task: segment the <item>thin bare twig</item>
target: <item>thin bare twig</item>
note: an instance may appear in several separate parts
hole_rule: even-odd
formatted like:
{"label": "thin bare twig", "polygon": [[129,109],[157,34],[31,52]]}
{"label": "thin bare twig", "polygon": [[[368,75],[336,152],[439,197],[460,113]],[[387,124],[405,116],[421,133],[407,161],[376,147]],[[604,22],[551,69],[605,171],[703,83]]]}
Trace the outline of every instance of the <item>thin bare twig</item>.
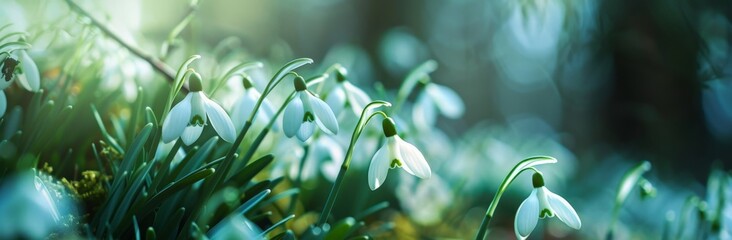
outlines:
{"label": "thin bare twig", "polygon": [[[66,2],[69,6],[71,10],[89,19],[93,25],[99,29],[106,35],[138,57],[150,64],[154,69],[165,77],[169,82],[173,83],[175,79],[175,71],[169,66],[166,63],[134,46],[126,42],[106,26],[94,18],[86,11],[77,4],[71,0],[66,0]],[[187,86],[184,86],[182,90],[188,92]]]}

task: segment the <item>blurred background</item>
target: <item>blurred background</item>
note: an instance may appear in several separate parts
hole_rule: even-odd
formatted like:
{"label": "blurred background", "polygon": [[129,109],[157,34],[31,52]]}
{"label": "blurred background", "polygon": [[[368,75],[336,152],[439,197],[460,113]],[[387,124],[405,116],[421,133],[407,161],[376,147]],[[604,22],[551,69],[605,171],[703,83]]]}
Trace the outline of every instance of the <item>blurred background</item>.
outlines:
{"label": "blurred background", "polygon": [[[430,59],[435,59],[439,67],[430,75],[433,82],[453,89],[464,102],[464,113],[460,118],[441,117],[437,119],[438,133],[421,136],[421,141],[450,145],[450,149],[432,149],[425,154],[441,160],[431,163],[447,185],[459,193],[437,201],[436,207],[448,208],[451,202],[460,201],[463,205],[446,216],[470,222],[463,230],[476,226],[500,181],[517,160],[537,154],[556,156],[562,164],[554,170],[553,188],[573,204],[585,221],[601,221],[594,227],[589,223],[580,236],[588,238],[603,236],[609,211],[616,187],[624,171],[643,160],[651,161],[654,170],[647,176],[658,187],[658,197],[651,203],[631,200],[621,219],[638,224],[624,232],[641,232],[639,236],[659,236],[669,210],[680,210],[688,195],[707,196],[706,184],[712,169],[730,170],[732,152],[732,0],[450,0],[446,1],[326,0],[199,0],[192,23],[180,33],[182,41],[172,43],[180,49],[166,59],[173,67],[191,54],[203,54],[223,44],[236,50],[237,61],[266,60],[281,64],[295,57],[311,57],[324,69],[331,63],[339,62],[348,68],[350,80],[360,86],[376,86],[374,90],[367,90],[375,100],[379,89],[397,89],[411,69]],[[144,1],[76,0],[122,36],[148,52],[158,55],[171,30],[192,10],[187,1],[175,0]],[[52,21],[67,14],[64,2],[0,0],[1,19],[12,22],[24,18],[27,25]],[[528,183],[509,196],[501,219],[494,224],[506,227],[495,236],[511,236],[514,210],[529,191]],[[413,221],[436,218],[418,212],[408,193],[398,205],[412,215]],[[567,236],[568,232],[554,221],[550,223],[547,238]],[[482,180],[459,179],[466,172]],[[409,99],[419,99],[416,91]],[[13,27],[24,29],[23,22]],[[428,226],[434,222],[419,222]]]}

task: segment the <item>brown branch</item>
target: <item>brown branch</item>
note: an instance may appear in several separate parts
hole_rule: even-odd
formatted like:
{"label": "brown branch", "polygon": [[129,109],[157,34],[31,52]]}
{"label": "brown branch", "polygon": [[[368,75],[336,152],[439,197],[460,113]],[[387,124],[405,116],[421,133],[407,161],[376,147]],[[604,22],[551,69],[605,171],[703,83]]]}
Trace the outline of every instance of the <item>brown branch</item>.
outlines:
{"label": "brown branch", "polygon": [[[102,31],[106,35],[135,55],[148,63],[158,72],[164,76],[169,82],[174,83],[176,74],[174,70],[164,62],[151,55],[144,52],[140,49],[126,42],[117,35],[110,29],[94,18],[86,11],[74,2],[71,0],[66,0],[67,3],[72,11],[74,11],[90,20],[92,24]],[[188,92],[187,86],[183,86],[183,91]]]}

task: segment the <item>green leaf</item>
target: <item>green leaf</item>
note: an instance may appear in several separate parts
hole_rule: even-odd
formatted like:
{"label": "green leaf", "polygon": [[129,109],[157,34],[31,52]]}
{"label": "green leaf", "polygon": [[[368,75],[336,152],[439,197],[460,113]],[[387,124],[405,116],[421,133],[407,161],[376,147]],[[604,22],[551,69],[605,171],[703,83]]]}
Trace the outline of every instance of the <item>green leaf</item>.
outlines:
{"label": "green leaf", "polygon": [[146,232],[146,240],[156,240],[156,233],[153,227],[148,227],[147,231]]}
{"label": "green leaf", "polygon": [[265,237],[267,234],[288,221],[294,218],[296,216],[294,215],[290,215],[285,218],[277,222],[271,226],[267,229],[263,231],[260,235],[261,237]]}
{"label": "green leaf", "polygon": [[[95,104],[91,104],[91,108],[95,119],[99,128],[100,128],[101,133],[107,143],[108,143],[117,151],[121,154],[124,154],[125,152],[124,150],[117,142],[107,131],[102,119],[98,111],[94,105]],[[124,168],[123,171],[128,169],[129,168]]]}
{"label": "green leaf", "polygon": [[346,238],[350,232],[351,228],[355,226],[356,224],[356,220],[352,217],[346,217],[340,221],[333,225],[333,226],[329,232],[325,235],[325,240],[335,240],[346,239]]}
{"label": "green leaf", "polygon": [[31,48],[31,45],[25,42],[10,42],[0,45],[0,52],[9,52],[21,49],[27,49]]}
{"label": "green leaf", "polygon": [[232,175],[226,183],[225,186],[235,186],[247,184],[252,179],[260,172],[272,162],[274,158],[274,156],[270,154],[261,157],[257,160],[248,165],[241,170]]}
{"label": "green leaf", "polygon": [[293,232],[292,231],[288,229],[288,230],[277,235],[271,238],[273,240],[294,240],[296,239]]}
{"label": "green leaf", "polygon": [[215,172],[215,169],[211,168],[208,168],[201,171],[191,173],[185,176],[179,180],[171,183],[166,187],[152,197],[148,202],[144,208],[153,208],[157,206],[160,202],[170,196],[176,192],[181,190],[209,176]]}
{"label": "green leaf", "polygon": [[140,240],[140,231],[138,222],[136,216],[132,215],[134,216],[132,217],[134,229],[135,237],[136,240]]}

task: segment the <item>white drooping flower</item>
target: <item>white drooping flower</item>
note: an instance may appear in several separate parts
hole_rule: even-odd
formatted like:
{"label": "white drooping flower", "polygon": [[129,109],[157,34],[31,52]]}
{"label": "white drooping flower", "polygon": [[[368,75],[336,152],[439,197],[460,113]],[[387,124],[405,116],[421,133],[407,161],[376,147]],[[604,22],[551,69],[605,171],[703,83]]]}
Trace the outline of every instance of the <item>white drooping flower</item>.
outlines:
{"label": "white drooping flower", "polygon": [[165,143],[170,142],[180,137],[185,145],[189,145],[195,142],[200,136],[207,121],[209,119],[214,129],[223,140],[229,142],[233,142],[236,137],[234,126],[231,120],[225,111],[219,105],[208,98],[202,91],[200,75],[197,73],[192,73],[189,79],[189,83],[190,91],[184,99],[172,108],[163,123],[162,134],[162,138]]}
{"label": "white drooping flower", "polygon": [[344,69],[336,71],[336,80],[337,82],[335,86],[326,98],[326,101],[333,110],[335,114],[340,114],[344,107],[349,106],[356,116],[360,116],[361,113],[364,107],[371,102],[370,98],[364,91],[350,83],[345,76]]}
{"label": "white drooping flower", "polygon": [[423,155],[416,147],[400,138],[396,133],[396,128],[394,122],[391,118],[385,118],[382,123],[383,130],[386,137],[386,143],[376,152],[371,161],[368,172],[368,181],[370,189],[374,190],[380,187],[385,181],[389,170],[398,167],[402,168],[409,173],[420,178],[425,179],[431,177],[431,170],[429,165]]}
{"label": "white drooping flower", "polygon": [[18,85],[27,90],[33,92],[37,92],[40,88],[40,74],[37,66],[33,60],[26,51],[21,49],[15,51],[9,56],[4,59],[0,63],[0,117],[4,116],[4,114],[7,108],[7,100],[3,90],[11,85],[12,82],[17,79]]}
{"label": "white drooping flower", "polygon": [[307,90],[307,86],[303,78],[299,76],[294,79],[296,93],[294,99],[288,104],[284,111],[283,122],[283,129],[286,136],[290,138],[296,135],[303,142],[310,138],[314,132],[315,124],[323,131],[329,134],[337,134],[339,129],[337,120],[331,108],[322,100],[313,93]]}
{"label": "white drooping flower", "polygon": [[[244,87],[244,94],[234,103],[232,113],[232,119],[237,131],[237,132],[241,131],[246,122],[249,118],[261,94],[253,85],[251,80],[246,76],[242,79]],[[275,111],[270,102],[266,99],[263,99],[256,117],[257,120],[263,122],[268,122],[274,115]]]}
{"label": "white drooping flower", "polygon": [[460,118],[464,113],[464,103],[458,94],[453,90],[445,86],[429,82],[426,84],[423,92],[419,96],[413,110],[413,117],[415,125],[421,129],[429,129],[433,127],[435,123],[438,111],[443,115],[449,118],[454,119]]}
{"label": "white drooping flower", "polygon": [[519,239],[526,239],[536,226],[539,218],[552,217],[556,217],[570,227],[576,229],[581,228],[581,220],[571,205],[562,197],[549,191],[544,185],[543,176],[539,173],[535,173],[532,178],[534,188],[528,198],[522,202],[517,211],[514,224],[516,237]]}

